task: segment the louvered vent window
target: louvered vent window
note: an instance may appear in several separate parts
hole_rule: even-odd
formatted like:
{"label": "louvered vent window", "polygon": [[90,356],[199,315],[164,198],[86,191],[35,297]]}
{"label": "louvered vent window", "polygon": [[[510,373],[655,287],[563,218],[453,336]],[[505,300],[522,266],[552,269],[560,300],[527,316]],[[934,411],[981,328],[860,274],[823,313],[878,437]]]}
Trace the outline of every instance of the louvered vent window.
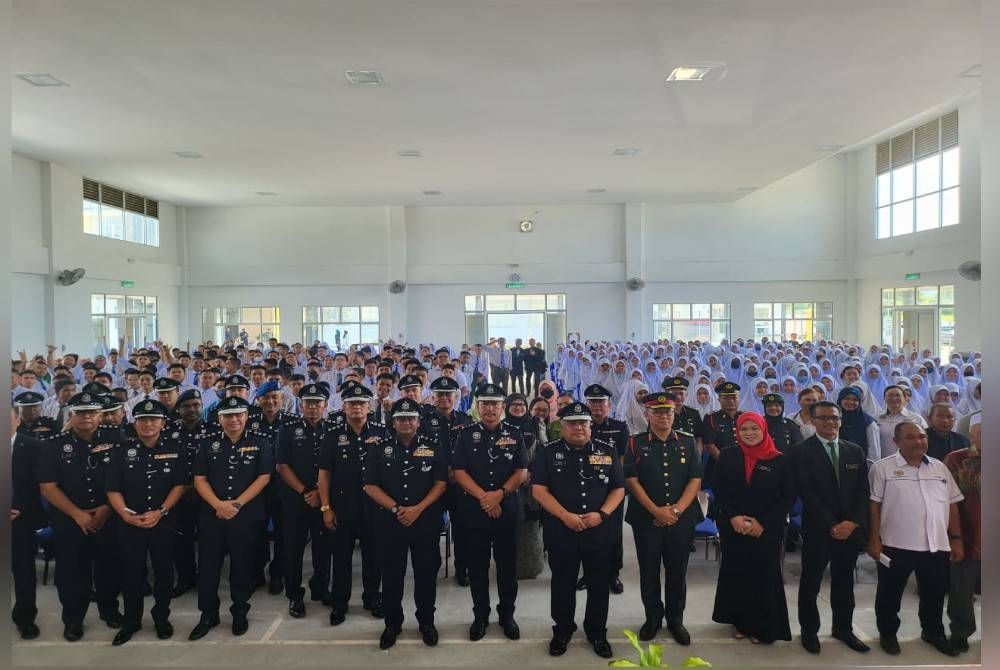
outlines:
{"label": "louvered vent window", "polygon": [[85,232],[103,237],[153,246],[159,246],[158,202],[154,200],[88,179],[83,179],[83,226]]}
{"label": "louvered vent window", "polygon": [[960,158],[959,139],[959,119],[957,110],[883,142],[876,147],[876,208],[877,238],[882,239],[959,224],[959,186]]}

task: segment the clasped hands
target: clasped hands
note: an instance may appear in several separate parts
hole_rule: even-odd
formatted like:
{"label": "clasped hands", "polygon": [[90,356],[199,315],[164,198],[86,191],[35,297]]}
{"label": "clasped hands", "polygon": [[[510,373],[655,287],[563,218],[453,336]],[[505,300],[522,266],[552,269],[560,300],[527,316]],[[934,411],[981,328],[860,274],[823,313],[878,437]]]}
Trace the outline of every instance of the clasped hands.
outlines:
{"label": "clasped hands", "polygon": [[748,535],[755,538],[759,538],[763,534],[764,530],[760,523],[755,518],[744,515],[738,515],[731,518],[730,522],[733,529],[736,533],[743,535]]}
{"label": "clasped hands", "polygon": [[484,491],[482,495],[478,498],[482,510],[486,513],[489,518],[495,519],[500,517],[502,513],[502,509],[501,504],[504,498],[504,491],[501,489],[493,491]]}

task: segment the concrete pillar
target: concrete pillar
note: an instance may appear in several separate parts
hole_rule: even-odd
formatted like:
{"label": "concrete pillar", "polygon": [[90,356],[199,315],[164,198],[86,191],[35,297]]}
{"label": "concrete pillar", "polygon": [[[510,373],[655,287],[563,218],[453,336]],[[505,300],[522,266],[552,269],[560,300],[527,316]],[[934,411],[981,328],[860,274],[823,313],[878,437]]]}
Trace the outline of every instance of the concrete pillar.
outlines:
{"label": "concrete pillar", "polygon": [[[645,209],[643,203],[626,203],[625,208],[625,275],[624,280],[636,277],[643,278],[644,270],[644,215]],[[647,340],[651,334],[651,315],[648,319],[643,310],[645,289],[633,291],[626,289],[623,282],[622,289],[625,300],[625,311],[624,338],[634,340]]]}
{"label": "concrete pillar", "polygon": [[380,331],[383,339],[404,340],[409,336],[407,331],[409,291],[396,294],[388,292],[388,285],[395,280],[407,282],[407,257],[406,212],[403,206],[386,206],[386,224],[388,231],[388,256],[386,280],[386,290],[388,294],[388,314],[380,317]]}

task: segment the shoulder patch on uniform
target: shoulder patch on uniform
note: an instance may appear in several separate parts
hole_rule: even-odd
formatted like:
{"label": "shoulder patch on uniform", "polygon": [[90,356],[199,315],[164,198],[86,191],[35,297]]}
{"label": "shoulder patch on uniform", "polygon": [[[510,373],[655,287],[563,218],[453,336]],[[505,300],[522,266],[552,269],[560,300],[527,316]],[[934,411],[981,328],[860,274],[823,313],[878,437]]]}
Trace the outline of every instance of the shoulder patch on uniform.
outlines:
{"label": "shoulder patch on uniform", "polygon": [[694,437],[692,433],[686,431],[675,429],[673,431],[681,435],[683,435],[689,437]]}

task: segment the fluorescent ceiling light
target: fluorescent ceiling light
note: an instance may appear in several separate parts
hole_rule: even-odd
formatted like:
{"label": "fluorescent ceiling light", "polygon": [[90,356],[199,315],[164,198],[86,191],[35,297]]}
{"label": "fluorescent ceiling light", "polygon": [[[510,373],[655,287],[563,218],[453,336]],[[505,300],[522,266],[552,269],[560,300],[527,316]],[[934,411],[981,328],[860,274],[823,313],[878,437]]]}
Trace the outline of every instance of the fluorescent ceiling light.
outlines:
{"label": "fluorescent ceiling light", "polygon": [[278,194],[277,192],[267,191],[259,191],[255,193],[260,196],[277,196]]}
{"label": "fluorescent ceiling light", "polygon": [[346,70],[345,75],[349,83],[360,85],[380,85],[384,83],[382,73],[376,70]]}
{"label": "fluorescent ceiling light", "polygon": [[640,148],[630,147],[621,147],[613,149],[613,155],[620,156],[632,156],[638,154],[641,150]]}
{"label": "fluorescent ceiling light", "polygon": [[173,152],[177,157],[188,159],[198,159],[203,158],[203,155],[196,151],[179,151]]}
{"label": "fluorescent ceiling light", "polygon": [[592,193],[594,194],[607,192],[605,188],[589,188],[591,189],[587,189],[587,193]]}
{"label": "fluorescent ceiling light", "polygon": [[710,66],[680,66],[674,68],[665,81],[672,82],[704,81],[713,68]]}
{"label": "fluorescent ceiling light", "polygon": [[50,74],[38,73],[40,74],[17,74],[15,76],[30,84],[40,87],[50,87],[69,86],[68,83],[57,78]]}
{"label": "fluorescent ceiling light", "polygon": [[435,196],[440,195],[443,193],[439,190],[424,190],[421,192],[425,195],[430,196]]}
{"label": "fluorescent ceiling light", "polygon": [[402,149],[397,151],[397,154],[402,157],[422,157],[422,152],[418,149]]}

